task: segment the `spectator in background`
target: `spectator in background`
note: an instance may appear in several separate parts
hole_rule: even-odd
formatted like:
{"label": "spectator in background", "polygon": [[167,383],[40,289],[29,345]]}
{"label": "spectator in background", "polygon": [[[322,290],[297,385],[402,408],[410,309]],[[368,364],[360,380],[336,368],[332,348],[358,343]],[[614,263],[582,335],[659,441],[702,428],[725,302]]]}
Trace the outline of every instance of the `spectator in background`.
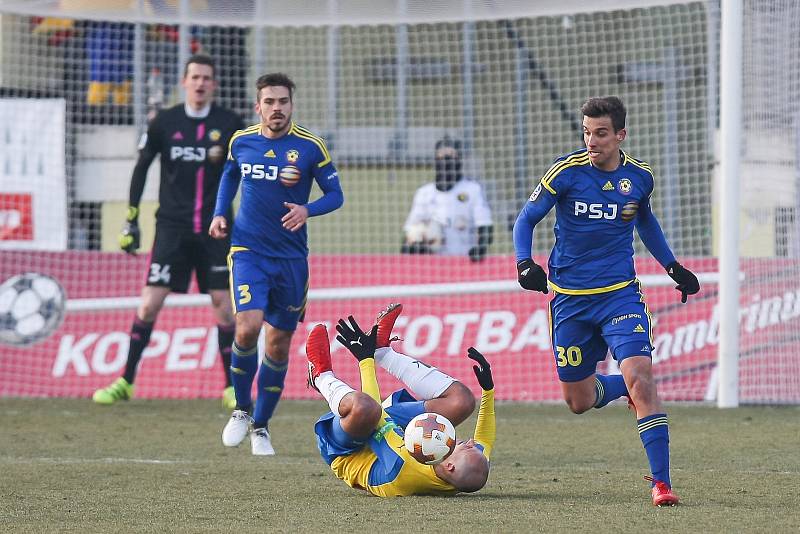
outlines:
{"label": "spectator in background", "polygon": [[124,23],[93,21],[88,21],[86,28],[86,52],[89,63],[89,72],[90,78],[87,93],[86,100],[89,105],[95,106],[107,104],[110,96],[112,104],[120,106],[129,104],[131,97],[131,87],[133,72],[133,24]]}
{"label": "spectator in background", "polygon": [[480,183],[462,175],[463,161],[462,142],[446,136],[435,144],[435,181],[422,186],[416,191],[410,212],[404,225],[405,241],[402,247],[402,253],[418,254],[467,255],[473,261],[479,261],[484,258],[492,241],[493,231],[491,212]]}

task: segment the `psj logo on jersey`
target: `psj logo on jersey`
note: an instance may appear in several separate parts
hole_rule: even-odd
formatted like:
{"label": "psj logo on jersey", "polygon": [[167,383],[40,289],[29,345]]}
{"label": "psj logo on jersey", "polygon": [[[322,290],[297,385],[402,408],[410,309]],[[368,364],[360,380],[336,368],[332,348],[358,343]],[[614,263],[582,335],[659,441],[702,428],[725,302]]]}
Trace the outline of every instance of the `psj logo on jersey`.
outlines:
{"label": "psj logo on jersey", "polygon": [[171,146],[170,156],[172,161],[180,159],[180,160],[189,162],[194,161],[201,162],[206,159],[206,147],[178,146]]}
{"label": "psj logo on jersey", "polygon": [[574,214],[577,216],[584,214],[588,214],[588,218],[593,219],[607,219],[612,220],[616,218],[617,214],[617,204],[607,204],[607,205],[596,203],[589,204],[580,201],[576,201]]}
{"label": "psj logo on jersey", "polygon": [[240,168],[241,176],[245,178],[249,177],[253,179],[257,179],[276,180],[278,175],[278,167],[273,165],[267,166],[263,164],[257,164],[241,163]]}

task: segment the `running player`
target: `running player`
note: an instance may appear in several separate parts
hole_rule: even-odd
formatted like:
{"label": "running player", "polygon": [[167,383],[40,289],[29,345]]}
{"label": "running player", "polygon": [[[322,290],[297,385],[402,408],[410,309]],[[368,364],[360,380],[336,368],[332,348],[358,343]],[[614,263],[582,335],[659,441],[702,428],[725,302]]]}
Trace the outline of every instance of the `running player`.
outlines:
{"label": "running player", "polygon": [[[582,413],[593,407],[599,408],[620,397],[627,396],[636,410],[639,433],[650,464],[653,502],[656,506],[677,504],[679,498],[672,492],[669,467],[669,437],[667,416],[661,405],[652,371],[652,343],[650,315],[634,270],[633,230],[635,226],[644,244],[675,281],[685,303],[687,296],[699,292],[699,283],[694,274],[677,262],[651,209],[650,198],[654,188],[654,177],[650,166],[622,151],[620,146],[627,134],[625,127],[626,110],[618,97],[589,98],[582,107],[585,148],[558,158],[540,181],[513,226],[519,283],[525,289],[548,293],[548,286],[555,294],[550,304],[552,344],[564,399],[573,413]],[[533,229],[555,205],[556,211],[555,244],[548,263],[549,277],[531,258]],[[608,349],[619,364],[622,375],[596,375],[597,363],[604,360]]]}

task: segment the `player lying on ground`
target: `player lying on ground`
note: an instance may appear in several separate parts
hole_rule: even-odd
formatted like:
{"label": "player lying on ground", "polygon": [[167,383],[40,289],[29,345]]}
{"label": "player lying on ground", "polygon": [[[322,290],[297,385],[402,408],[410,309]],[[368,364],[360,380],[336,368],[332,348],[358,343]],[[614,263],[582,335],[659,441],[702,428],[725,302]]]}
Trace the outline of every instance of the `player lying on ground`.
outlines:
{"label": "player lying on ground", "polygon": [[[395,303],[377,317],[377,323],[368,334],[363,332],[351,315],[349,323],[339,320],[337,338],[359,361],[362,391],[358,392],[337,378],[332,371],[329,339],[325,325],[316,325],[308,337],[306,349],[309,362],[309,384],[319,391],[331,407],[331,411],[321,417],[315,426],[320,453],[336,475],[350,486],[383,497],[418,495],[449,495],[461,492],[473,492],[482,488],[488,479],[490,454],[495,440],[495,423],[493,382],[489,364],[477,350],[470,348],[468,356],[479,364],[473,368],[483,391],[474,438],[458,441],[454,451],[439,465],[425,465],[415,460],[404,446],[403,428],[413,417],[426,412],[440,413],[457,425],[465,420],[474,409],[475,400],[472,394],[464,385],[435,368],[396,352],[389,345],[391,330],[403,307]],[[411,388],[423,400],[416,400],[405,390],[396,392],[381,405],[375,369],[376,363]]]}

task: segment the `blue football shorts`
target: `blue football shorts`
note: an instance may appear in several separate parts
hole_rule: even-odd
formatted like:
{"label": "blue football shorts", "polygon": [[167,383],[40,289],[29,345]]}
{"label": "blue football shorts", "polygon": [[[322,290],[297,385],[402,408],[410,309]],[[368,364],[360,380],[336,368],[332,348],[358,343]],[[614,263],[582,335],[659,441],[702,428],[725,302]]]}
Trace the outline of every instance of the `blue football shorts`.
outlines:
{"label": "blue football shorts", "polygon": [[290,259],[266,257],[249,250],[232,247],[228,259],[232,282],[230,288],[234,312],[250,310],[263,310],[264,320],[275,328],[287,331],[295,331],[298,322],[302,321],[305,312],[308,283],[308,264],[306,258],[294,258]]}
{"label": "blue football shorts", "polygon": [[651,320],[638,279],[624,288],[610,292],[587,295],[574,295],[556,294],[550,302],[551,336],[558,375],[561,382],[574,382],[582,380],[594,374],[598,363],[604,360],[609,350],[618,363],[631,356],[651,356],[653,348],[651,333]]}
{"label": "blue football shorts", "polygon": [[[351,454],[360,450],[367,442],[369,438],[359,440],[346,433],[341,425],[341,417],[331,412],[327,413],[320,417],[315,426],[318,448],[323,459],[330,465],[336,457]],[[383,408],[396,424],[404,428],[411,419],[424,412],[424,401],[418,401],[406,389],[395,391],[383,404]]]}

